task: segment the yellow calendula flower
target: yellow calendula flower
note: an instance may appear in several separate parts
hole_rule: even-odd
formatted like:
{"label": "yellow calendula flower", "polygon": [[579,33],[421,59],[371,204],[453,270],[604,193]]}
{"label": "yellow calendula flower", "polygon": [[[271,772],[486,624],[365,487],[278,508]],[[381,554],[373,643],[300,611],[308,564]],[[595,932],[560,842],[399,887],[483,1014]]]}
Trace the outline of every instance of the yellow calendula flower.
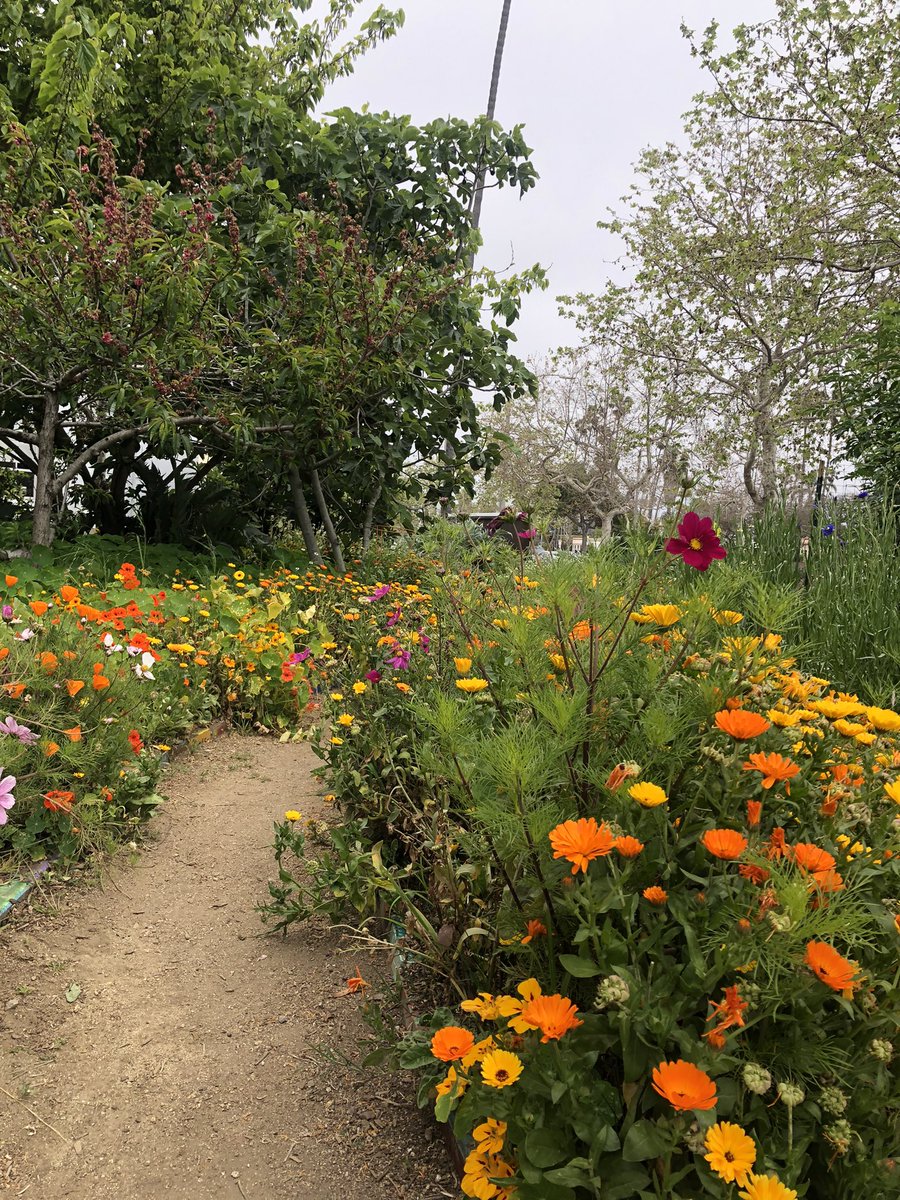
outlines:
{"label": "yellow calendula flower", "polygon": [[831,720],[835,720],[865,713],[865,706],[851,700],[838,700],[830,698],[815,699],[808,702],[808,707],[812,709]]}
{"label": "yellow calendula flower", "polygon": [[492,994],[485,992],[480,992],[477,997],[465,1000],[459,1005],[462,1011],[473,1013],[477,1014],[481,1020],[498,1020],[502,1015],[495,998]]}
{"label": "yellow calendula flower", "polygon": [[870,706],[865,709],[866,715],[873,728],[881,732],[893,732],[900,731],[900,714],[892,710]]}
{"label": "yellow calendula flower", "polygon": [[564,657],[559,654],[552,653],[548,655],[549,660],[556,670],[561,671],[566,670],[566,661]]}
{"label": "yellow calendula flower", "polygon": [[353,684],[353,692],[358,695],[364,693],[367,689],[367,683],[359,681]]}
{"label": "yellow calendula flower", "polygon": [[289,822],[295,822],[301,820],[301,813],[296,810],[287,810],[284,814],[284,819]]}
{"label": "yellow calendula flower", "polygon": [[347,713],[342,713],[337,718],[337,723],[346,728],[351,727],[355,719],[354,715]]}
{"label": "yellow calendula flower", "polygon": [[682,611],[674,604],[652,604],[643,606],[639,612],[631,612],[630,619],[634,622],[640,624],[653,623],[662,628],[669,628],[682,618]]}
{"label": "yellow calendula flower", "polygon": [[743,1184],[744,1190],[739,1192],[740,1200],[798,1200],[796,1190],[792,1189],[781,1183],[775,1175],[764,1175],[750,1174]]}
{"label": "yellow calendula flower", "polygon": [[639,782],[628,788],[629,794],[644,808],[653,808],[667,803],[668,797],[665,791],[659,786],[649,782]]}
{"label": "yellow calendula flower", "polygon": [[339,692],[333,692],[329,694],[332,701],[339,702],[344,699],[343,693]]}
{"label": "yellow calendula flower", "polygon": [[472,667],[472,662],[471,658],[463,657],[456,657],[454,661],[455,668],[458,674],[463,675],[468,675]]}
{"label": "yellow calendula flower", "polygon": [[454,1067],[450,1066],[446,1076],[436,1087],[436,1093],[438,1097],[446,1095],[452,1095],[456,1098],[462,1094],[468,1085],[468,1081],[463,1078],[459,1077]]}
{"label": "yellow calendula flower", "polygon": [[726,1121],[714,1123],[707,1131],[704,1142],[707,1152],[704,1156],[711,1169],[726,1183],[738,1182],[742,1184],[756,1160],[756,1148],[753,1141],[740,1126]]}
{"label": "yellow calendula flower", "polygon": [[508,1127],[506,1122],[499,1121],[493,1118],[487,1118],[484,1122],[474,1128],[472,1136],[482,1153],[498,1154],[502,1152],[504,1141]]}
{"label": "yellow calendula flower", "polygon": [[744,618],[744,614],[731,610],[713,610],[712,616],[717,623],[723,625],[735,625],[741,622]]}
{"label": "yellow calendula flower", "polygon": [[767,711],[766,716],[772,724],[782,727],[790,727],[798,725],[803,718],[800,711],[786,712],[776,709],[771,709]]}
{"label": "yellow calendula flower", "polygon": [[474,693],[482,691],[489,687],[489,683],[487,680],[478,678],[466,678],[456,680],[456,687],[461,690],[467,693]]}
{"label": "yellow calendula flower", "polygon": [[899,780],[884,784],[884,790],[888,797],[900,806],[900,778]]}
{"label": "yellow calendula flower", "polygon": [[410,685],[399,681],[396,681],[394,685],[397,690],[404,694],[408,694],[412,690]]}
{"label": "yellow calendula flower", "polygon": [[868,746],[874,743],[877,739],[876,734],[866,731],[864,732],[856,733],[854,740],[859,744]]}
{"label": "yellow calendula flower", "polygon": [[502,1050],[495,1050],[490,1053],[481,1061],[482,1081],[488,1086],[496,1088],[502,1088],[513,1085],[523,1073],[523,1063],[515,1054]]}
{"label": "yellow calendula flower", "polygon": [[337,648],[337,643],[329,641],[330,642],[322,642],[321,644],[323,650],[333,650]]}
{"label": "yellow calendula flower", "polygon": [[332,736],[330,740],[332,745],[340,745],[344,744],[344,739],[336,736]]}

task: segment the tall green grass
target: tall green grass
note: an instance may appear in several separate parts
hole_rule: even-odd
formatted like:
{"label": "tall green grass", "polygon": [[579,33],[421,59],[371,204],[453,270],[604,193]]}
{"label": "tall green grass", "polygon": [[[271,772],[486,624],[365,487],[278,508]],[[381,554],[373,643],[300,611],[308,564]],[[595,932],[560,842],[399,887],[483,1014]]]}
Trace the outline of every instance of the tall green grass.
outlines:
{"label": "tall green grass", "polygon": [[[854,691],[867,701],[894,706],[900,698],[900,527],[895,509],[866,500],[834,502],[818,512],[816,524],[804,526],[795,514],[772,508],[743,527],[728,545],[727,568],[750,603],[755,582],[796,588],[801,598],[793,618],[792,641],[798,646],[801,667],[826,677],[841,690]],[[808,537],[808,551],[804,553],[802,538]]]}

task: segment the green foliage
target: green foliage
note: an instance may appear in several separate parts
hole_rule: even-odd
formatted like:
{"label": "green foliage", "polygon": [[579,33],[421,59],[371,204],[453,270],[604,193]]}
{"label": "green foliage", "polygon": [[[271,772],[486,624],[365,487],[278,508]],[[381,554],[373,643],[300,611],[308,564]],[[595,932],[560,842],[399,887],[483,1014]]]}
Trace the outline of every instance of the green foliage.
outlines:
{"label": "green foliage", "polygon": [[900,502],[900,370],[900,305],[892,302],[879,311],[876,329],[869,335],[856,341],[852,348],[852,355],[837,379],[843,406],[838,428],[845,438],[846,452],[862,477],[872,482],[886,502],[896,507]]}

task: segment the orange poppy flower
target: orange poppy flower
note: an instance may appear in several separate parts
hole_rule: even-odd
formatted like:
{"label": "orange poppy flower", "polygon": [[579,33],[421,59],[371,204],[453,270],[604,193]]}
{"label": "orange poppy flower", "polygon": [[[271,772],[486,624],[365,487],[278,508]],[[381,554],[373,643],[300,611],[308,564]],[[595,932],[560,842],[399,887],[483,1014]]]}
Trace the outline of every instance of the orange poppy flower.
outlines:
{"label": "orange poppy flower", "polygon": [[66,688],[70,697],[76,696],[81,689],[85,686],[84,681],[80,680],[70,680],[66,680]]}
{"label": "orange poppy flower", "polygon": [[46,745],[44,751],[46,757],[51,757],[60,751],[60,745],[51,739]]}
{"label": "orange poppy flower", "polygon": [[715,715],[715,722],[718,728],[736,740],[748,740],[758,736],[767,731],[771,727],[770,722],[759,714],[743,709],[725,710],[718,711]]}
{"label": "orange poppy flower", "polygon": [[623,858],[630,859],[637,857],[645,848],[645,844],[633,836],[628,835],[624,835],[615,839],[614,846],[616,850]]}
{"label": "orange poppy flower", "polygon": [[46,602],[34,600],[29,605],[34,615],[39,617],[44,615],[48,610],[49,606]]}
{"label": "orange poppy flower", "polygon": [[10,652],[8,647],[2,647],[0,650],[0,661],[2,661],[8,656]]}
{"label": "orange poppy flower", "polygon": [[800,843],[788,848],[788,854],[802,871],[815,874],[833,869],[836,864],[835,858],[828,852],[811,843]]}
{"label": "orange poppy flower", "polygon": [[747,838],[736,830],[726,829],[715,829],[706,831],[701,839],[707,851],[717,858],[725,860],[733,860],[739,858],[746,849],[748,844]]}
{"label": "orange poppy flower", "polygon": [[744,771],[759,771],[763,776],[762,785],[763,789],[770,789],[776,782],[785,781],[786,785],[786,792],[790,795],[790,785],[789,780],[799,774],[801,768],[789,758],[785,758],[776,753],[756,753],[750,755],[748,761],[743,764]]}
{"label": "orange poppy flower", "polygon": [[74,727],[61,731],[67,736],[71,742],[80,742],[82,739],[82,734],[81,727],[76,725]]}
{"label": "orange poppy flower", "polygon": [[661,887],[654,885],[646,888],[642,891],[642,895],[646,900],[652,904],[661,906],[666,904],[668,897],[667,891]]}
{"label": "orange poppy flower", "polygon": [[549,839],[553,848],[555,859],[564,858],[573,864],[571,874],[576,875],[579,870],[586,872],[589,862],[595,858],[608,855],[612,851],[614,839],[608,827],[602,821],[599,825],[593,817],[563,822],[550,832]]}
{"label": "orange poppy flower", "polygon": [[12,699],[17,699],[21,697],[24,692],[26,687],[25,683],[12,683],[3,685],[6,692]]}
{"label": "orange poppy flower", "polygon": [[60,598],[67,604],[71,603],[78,599],[79,593],[78,589],[70,585],[64,585],[60,590]]}
{"label": "orange poppy flower", "polygon": [[101,691],[111,686],[111,682],[107,677],[100,673],[95,673],[92,680],[92,686],[94,691]]}
{"label": "orange poppy flower", "polygon": [[73,660],[77,658],[77,654],[73,651],[69,650],[63,650],[63,658],[67,660]]}
{"label": "orange poppy flower", "polygon": [[523,1006],[520,1018],[521,1022],[531,1028],[538,1029],[542,1034],[541,1042],[545,1043],[561,1038],[566,1032],[583,1024],[577,1017],[578,1010],[570,1000],[558,994],[537,996]]}
{"label": "orange poppy flower", "polygon": [[807,945],[804,961],[822,982],[848,999],[852,998],[853,990],[860,985],[861,980],[856,978],[858,965],[842,956],[829,944],[817,941],[809,941]]}
{"label": "orange poppy flower", "polygon": [[18,581],[18,577],[11,575],[5,575],[5,582],[7,587],[13,587]]}
{"label": "orange poppy flower", "polygon": [[41,667],[50,674],[57,669],[59,661],[57,655],[49,651],[43,651],[40,656]]}
{"label": "orange poppy flower", "polygon": [[716,1085],[710,1077],[694,1064],[681,1060],[670,1062],[662,1062],[653,1070],[652,1081],[654,1090],[671,1104],[677,1111],[708,1110],[714,1108],[717,1100]]}
{"label": "orange poppy flower", "polygon": [[762,807],[762,801],[750,800],[747,803],[747,823],[749,828],[757,828],[760,823]]}
{"label": "orange poppy flower", "polygon": [[474,1048],[474,1037],[468,1030],[459,1027],[447,1026],[437,1031],[432,1038],[431,1045],[432,1054],[441,1061],[451,1062],[462,1058]]}

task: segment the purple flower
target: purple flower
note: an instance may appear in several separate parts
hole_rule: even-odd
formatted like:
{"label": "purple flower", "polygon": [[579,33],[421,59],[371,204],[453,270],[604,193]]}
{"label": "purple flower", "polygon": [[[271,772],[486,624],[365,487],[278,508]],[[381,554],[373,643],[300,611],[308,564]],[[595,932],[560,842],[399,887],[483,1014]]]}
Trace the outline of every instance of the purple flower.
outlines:
{"label": "purple flower", "polygon": [[431,639],[427,634],[421,634],[419,644],[423,652],[427,654],[429,650]]}
{"label": "purple flower", "polygon": [[8,715],[4,721],[0,722],[0,734],[4,734],[17,737],[20,742],[25,745],[33,745],[39,740],[38,735],[27,727],[18,723],[12,715]]}
{"label": "purple flower", "polygon": [[399,650],[396,654],[386,660],[386,664],[397,670],[408,670],[412,652],[408,650]]}
{"label": "purple flower", "polygon": [[311,656],[311,652],[308,648],[302,651],[293,653],[289,656],[288,661],[290,665],[296,665],[303,662]]}
{"label": "purple flower", "polygon": [[8,811],[15,805],[15,798],[11,793],[16,784],[16,777],[12,776],[4,778],[0,778],[0,825],[6,824]]}
{"label": "purple flower", "polygon": [[386,625],[387,628],[391,628],[399,622],[402,616],[402,609],[397,609],[388,614]]}
{"label": "purple flower", "polygon": [[4,604],[2,607],[2,619],[8,621],[12,619],[13,615],[13,607],[9,604]]}
{"label": "purple flower", "polygon": [[533,528],[517,532],[517,537],[522,541],[529,541],[537,536],[537,530]]}
{"label": "purple flower", "polygon": [[381,672],[375,669],[373,669],[365,673],[365,679],[372,683],[378,683],[382,678]]}
{"label": "purple flower", "polygon": [[391,589],[390,583],[385,585],[382,585],[375,590],[371,596],[363,597],[360,600],[365,603],[371,603],[380,599],[390,593]]}

